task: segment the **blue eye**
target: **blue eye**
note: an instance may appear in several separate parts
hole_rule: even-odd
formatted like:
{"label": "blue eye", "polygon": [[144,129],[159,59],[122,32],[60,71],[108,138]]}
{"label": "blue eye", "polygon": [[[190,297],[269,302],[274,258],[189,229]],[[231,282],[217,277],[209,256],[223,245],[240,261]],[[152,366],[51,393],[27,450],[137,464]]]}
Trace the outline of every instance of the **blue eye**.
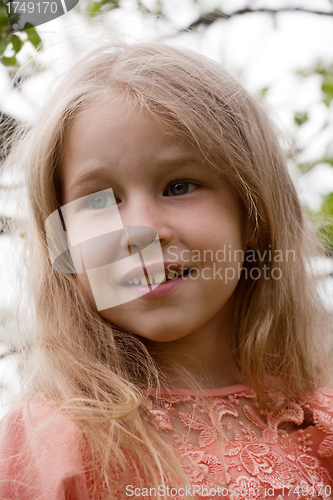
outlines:
{"label": "blue eye", "polygon": [[100,195],[90,198],[89,203],[88,201],[89,206],[96,210],[106,208],[116,204],[114,196],[110,195],[100,194]]}
{"label": "blue eye", "polygon": [[[192,191],[198,187],[196,184],[184,181],[179,181],[172,184],[168,187],[167,193],[169,193],[170,192],[172,196],[176,196],[186,194]],[[189,186],[194,186],[194,189],[190,189]]]}

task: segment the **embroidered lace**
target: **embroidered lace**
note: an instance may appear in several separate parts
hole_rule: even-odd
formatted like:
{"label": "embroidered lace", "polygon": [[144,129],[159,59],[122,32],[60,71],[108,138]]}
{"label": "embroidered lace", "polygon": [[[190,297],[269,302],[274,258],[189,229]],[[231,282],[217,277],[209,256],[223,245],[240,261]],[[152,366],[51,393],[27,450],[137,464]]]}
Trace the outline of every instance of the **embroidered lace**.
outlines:
{"label": "embroidered lace", "polygon": [[[295,402],[286,403],[279,411],[269,411],[260,409],[254,391],[244,384],[221,389],[213,389],[204,391],[208,406],[189,390],[162,391],[158,398],[154,392],[148,394],[146,407],[153,416],[155,424],[178,457],[192,485],[196,485],[195,498],[200,499],[215,498],[226,498],[230,500],[260,500],[268,498],[298,500],[314,500],[333,498],[333,390],[319,390]],[[218,443],[222,437],[224,458],[220,454]],[[221,485],[219,490],[213,480],[208,478],[206,472]],[[171,498],[179,500],[185,497],[177,494]],[[269,395],[276,400],[279,396],[273,392]]]}

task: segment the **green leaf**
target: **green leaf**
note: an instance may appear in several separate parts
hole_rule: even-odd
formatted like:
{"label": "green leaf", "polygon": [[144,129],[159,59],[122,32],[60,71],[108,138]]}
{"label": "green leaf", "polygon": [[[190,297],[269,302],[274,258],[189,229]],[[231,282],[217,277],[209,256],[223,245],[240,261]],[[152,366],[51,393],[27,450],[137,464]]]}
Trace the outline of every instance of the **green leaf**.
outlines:
{"label": "green leaf", "polygon": [[0,0],[0,27],[2,28],[6,26],[6,25],[10,25],[8,17],[6,8],[4,3]]}
{"label": "green leaf", "polygon": [[325,95],[324,100],[324,102],[328,107],[333,99],[333,74],[327,74],[324,76],[324,80],[322,84],[321,88]]}
{"label": "green leaf", "polygon": [[328,65],[330,66],[323,66],[322,70],[322,74],[326,76],[327,75],[331,75],[332,77],[333,73],[333,64]]}
{"label": "green leaf", "polygon": [[268,85],[267,87],[262,88],[260,91],[261,98],[262,97],[264,97],[268,91],[269,89]]}
{"label": "green leaf", "polygon": [[333,248],[333,193],[331,193],[325,197],[322,204],[320,211],[321,216],[325,219],[325,222],[320,229],[324,239],[324,244],[326,244],[329,248]]}
{"label": "green leaf", "polygon": [[31,23],[26,23],[24,29],[25,32],[27,33],[28,39],[36,49],[38,48],[42,48],[42,41],[35,28]]}
{"label": "green leaf", "polygon": [[0,59],[0,62],[5,66],[14,66],[18,65],[18,63],[15,56],[9,57],[2,56]]}
{"label": "green leaf", "polygon": [[16,55],[21,49],[24,43],[17,35],[13,35],[11,39],[11,41]]}
{"label": "green leaf", "polygon": [[100,10],[103,5],[103,3],[101,2],[93,2],[89,8],[88,9],[88,13],[90,17],[94,17]]}
{"label": "green leaf", "polygon": [[326,106],[329,107],[331,102],[332,102],[333,98],[333,93],[327,93],[325,96],[324,100],[323,101]]}
{"label": "green leaf", "polygon": [[87,10],[89,17],[93,17],[99,14],[102,8],[104,7],[103,11],[107,10],[111,10],[117,8],[119,8],[119,1],[115,0],[110,1],[108,0],[102,0],[98,1],[94,1],[90,3]]}
{"label": "green leaf", "polygon": [[295,123],[299,126],[303,125],[303,124],[309,120],[308,114],[307,112],[301,113],[302,112],[297,112],[296,114],[295,112],[294,119]]}
{"label": "green leaf", "polygon": [[331,193],[325,197],[322,204],[321,209],[322,213],[326,215],[328,215],[332,217],[332,224],[333,222],[333,193]]}
{"label": "green leaf", "polygon": [[6,37],[0,36],[0,56],[5,51],[10,42],[8,37]]}

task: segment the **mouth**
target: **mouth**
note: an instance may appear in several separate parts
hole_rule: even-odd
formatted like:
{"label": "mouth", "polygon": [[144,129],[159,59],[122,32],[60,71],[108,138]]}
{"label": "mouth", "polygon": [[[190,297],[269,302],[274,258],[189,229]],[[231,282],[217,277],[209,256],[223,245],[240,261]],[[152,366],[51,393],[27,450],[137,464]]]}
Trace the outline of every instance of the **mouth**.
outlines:
{"label": "mouth", "polygon": [[122,286],[133,287],[140,285],[148,285],[159,284],[164,283],[170,281],[174,281],[181,278],[187,276],[190,271],[189,269],[184,269],[171,270],[165,269],[166,272],[162,271],[154,273],[150,273],[150,278],[143,275],[134,277],[128,280],[121,283]]}

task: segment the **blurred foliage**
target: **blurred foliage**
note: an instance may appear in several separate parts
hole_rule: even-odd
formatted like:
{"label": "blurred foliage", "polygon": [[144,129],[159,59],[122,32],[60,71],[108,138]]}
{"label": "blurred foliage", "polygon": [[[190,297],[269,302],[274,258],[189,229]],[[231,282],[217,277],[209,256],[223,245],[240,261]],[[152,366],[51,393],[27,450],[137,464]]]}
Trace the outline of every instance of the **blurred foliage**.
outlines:
{"label": "blurred foliage", "polygon": [[[322,94],[321,100],[327,108],[327,121],[324,123],[320,132],[323,132],[330,123],[330,119],[333,115],[333,63],[326,65],[321,61],[317,61],[314,65],[295,71],[302,78],[307,78],[316,75],[321,75],[320,83]],[[330,253],[332,254],[333,250],[333,193],[330,193],[323,199],[322,204],[318,212],[314,212],[307,207],[307,211],[315,221],[320,221],[320,233],[319,235]],[[327,144],[326,149],[323,154],[310,163],[299,163],[299,167],[301,172],[305,173],[315,166],[320,163],[325,163],[333,167],[333,136],[332,140]],[[296,112],[293,119],[297,127],[301,127],[309,120],[308,111]]]}
{"label": "blurred foliage", "polygon": [[294,116],[294,121],[298,126],[302,125],[309,120],[308,113],[306,112],[300,113],[302,112],[296,112]]}
{"label": "blurred foliage", "polygon": [[260,97],[263,98],[264,98],[269,90],[269,87],[265,87],[261,89],[260,93]]}
{"label": "blurred foliage", "polygon": [[99,12],[107,10],[112,10],[120,7],[119,2],[120,1],[114,0],[111,1],[107,0],[102,0],[98,1],[92,1],[88,3],[86,10],[86,14],[90,17],[95,17]]}
{"label": "blurred foliage", "polygon": [[322,61],[318,61],[315,66],[310,67],[302,70],[298,70],[297,74],[303,77],[312,76],[310,75],[317,74],[322,75],[322,82],[321,89],[323,93],[323,101],[328,108],[333,100],[333,63],[328,66],[324,65]]}
{"label": "blurred foliage", "polygon": [[42,46],[42,41],[35,28],[27,23],[27,29],[20,31],[14,33],[8,19],[6,8],[4,2],[0,0],[0,61],[4,66],[15,67],[19,65],[16,57],[26,42],[31,43],[35,49]]}
{"label": "blurred foliage", "polygon": [[321,215],[327,220],[326,224],[321,227],[321,231],[325,245],[330,249],[333,250],[333,192],[324,198],[320,211],[320,215]]}

